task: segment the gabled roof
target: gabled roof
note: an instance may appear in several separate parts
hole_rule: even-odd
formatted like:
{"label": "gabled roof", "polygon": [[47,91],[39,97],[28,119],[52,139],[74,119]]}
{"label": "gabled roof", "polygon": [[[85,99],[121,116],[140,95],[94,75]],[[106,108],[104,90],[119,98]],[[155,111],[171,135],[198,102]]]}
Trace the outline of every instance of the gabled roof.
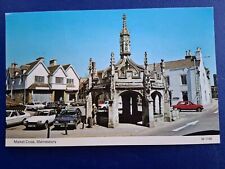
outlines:
{"label": "gabled roof", "polygon": [[71,64],[65,64],[67,65],[62,65],[62,67],[63,67],[66,72],[70,66],[79,80],[80,78]]}
{"label": "gabled roof", "polygon": [[67,74],[62,65],[56,65],[48,67],[48,69],[50,73],[50,75],[53,75],[61,68],[63,72],[65,75],[66,77],[67,75]]}
{"label": "gabled roof", "polygon": [[[9,67],[8,70],[10,77],[20,77],[18,76],[23,75],[22,69],[23,70],[25,70],[27,71],[23,74],[25,75],[28,75],[39,63],[43,63],[42,62],[41,60],[36,60],[36,61],[22,65],[19,67],[14,67],[16,68]],[[46,68],[47,72],[48,70],[44,64],[42,65]],[[15,72],[18,72],[17,76],[15,76]]]}
{"label": "gabled roof", "polygon": [[65,71],[66,70],[70,67],[71,64],[65,64],[67,65],[62,65]]}
{"label": "gabled roof", "polygon": [[26,64],[25,64],[28,69],[27,68],[26,74],[27,74],[38,64],[39,60],[36,60],[36,61]]}
{"label": "gabled roof", "polygon": [[42,60],[37,60],[31,63],[25,65],[29,65],[29,67],[25,74],[27,75],[35,69],[38,65],[38,64],[42,64],[44,68],[45,68],[48,73],[49,73],[49,71],[47,67],[45,65]]}
{"label": "gabled roof", "polygon": [[58,69],[60,65],[56,65],[48,67],[48,69],[51,75],[55,73],[54,72]]}

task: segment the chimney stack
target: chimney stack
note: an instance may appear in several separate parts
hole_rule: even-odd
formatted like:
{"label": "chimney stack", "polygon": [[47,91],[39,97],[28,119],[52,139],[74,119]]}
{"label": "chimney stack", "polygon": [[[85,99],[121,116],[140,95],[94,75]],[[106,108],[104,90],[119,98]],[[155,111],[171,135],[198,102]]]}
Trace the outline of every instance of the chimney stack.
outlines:
{"label": "chimney stack", "polygon": [[38,61],[42,60],[43,62],[44,58],[45,57],[41,56],[36,59]]}
{"label": "chimney stack", "polygon": [[49,61],[49,65],[51,66],[55,66],[57,64],[56,59],[53,59]]}
{"label": "chimney stack", "polygon": [[11,63],[11,68],[16,68],[17,67],[17,63],[13,62],[15,63]]}

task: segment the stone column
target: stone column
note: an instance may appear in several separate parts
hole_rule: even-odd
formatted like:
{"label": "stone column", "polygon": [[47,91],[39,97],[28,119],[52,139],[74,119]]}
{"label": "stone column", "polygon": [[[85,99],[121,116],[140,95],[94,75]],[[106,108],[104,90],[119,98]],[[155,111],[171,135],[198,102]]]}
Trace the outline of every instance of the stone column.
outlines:
{"label": "stone column", "polygon": [[142,125],[147,126],[149,126],[149,116],[148,111],[149,113],[148,109],[147,102],[146,100],[142,100],[142,113],[143,111],[142,120]]}
{"label": "stone column", "polygon": [[116,96],[113,97],[115,98],[111,101],[110,102],[109,108],[108,111],[109,111],[108,114],[108,127],[111,128],[116,128],[114,127],[118,126],[119,120],[118,105],[118,97]]}
{"label": "stone column", "polygon": [[87,117],[92,117],[92,96],[91,91],[86,97],[86,102],[87,100],[86,105],[86,117],[89,118]]}
{"label": "stone column", "polygon": [[55,95],[55,91],[52,91],[51,100],[53,103],[54,101]]}
{"label": "stone column", "polygon": [[149,101],[148,102],[148,107],[149,113],[148,111],[149,117],[149,126],[150,128],[155,127],[155,126],[154,122],[155,123],[154,119],[153,106],[153,102]]}
{"label": "stone column", "polygon": [[170,101],[166,93],[165,92],[164,103],[163,109],[164,117],[164,121],[170,121],[173,119],[170,119],[171,115],[170,108],[170,102],[169,104]]}

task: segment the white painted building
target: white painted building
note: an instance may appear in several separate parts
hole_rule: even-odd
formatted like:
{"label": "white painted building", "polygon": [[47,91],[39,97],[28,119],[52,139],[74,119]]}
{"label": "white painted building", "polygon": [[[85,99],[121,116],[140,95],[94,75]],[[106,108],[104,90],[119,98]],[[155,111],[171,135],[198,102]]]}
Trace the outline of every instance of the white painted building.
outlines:
{"label": "white painted building", "polygon": [[69,65],[63,65],[63,67],[67,75],[66,79],[66,83],[65,98],[63,98],[67,101],[72,101],[78,99],[78,92],[76,91],[79,91],[79,86],[80,80],[78,79],[80,79],[78,75],[71,64],[67,64]]}
{"label": "white painted building", "polygon": [[198,47],[195,53],[195,56],[192,55],[190,51],[186,53],[185,59],[178,60],[174,61],[165,62],[165,74],[167,79],[167,83],[169,87],[170,103],[170,105],[175,105],[178,101],[187,100],[204,105],[210,104],[212,101],[211,87],[209,73],[208,69],[205,68],[202,57],[201,49],[199,48]]}
{"label": "white painted building", "polygon": [[[36,61],[23,65],[19,67],[15,63],[10,66],[7,70],[6,75],[6,88],[7,94],[11,95],[13,99],[17,100],[19,102],[23,103],[30,102],[34,102],[38,101],[43,102],[56,101],[63,100],[67,102],[71,100],[76,100],[79,87],[79,78],[74,69],[71,65],[56,65],[56,60],[50,60],[50,66],[48,67],[45,65],[43,57],[39,57]],[[75,97],[71,97],[72,94]]]}

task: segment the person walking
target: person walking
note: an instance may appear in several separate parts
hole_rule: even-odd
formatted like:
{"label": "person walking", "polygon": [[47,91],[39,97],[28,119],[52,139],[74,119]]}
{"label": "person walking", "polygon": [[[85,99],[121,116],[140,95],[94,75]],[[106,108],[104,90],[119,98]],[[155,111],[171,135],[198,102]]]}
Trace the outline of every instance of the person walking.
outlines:
{"label": "person walking", "polygon": [[84,109],[81,109],[81,119],[82,125],[82,129],[84,129],[86,122],[86,118],[85,107],[84,105]]}
{"label": "person walking", "polygon": [[93,125],[96,125],[97,123],[97,117],[96,119],[97,113],[97,108],[95,104],[93,104],[92,117],[93,121]]}

